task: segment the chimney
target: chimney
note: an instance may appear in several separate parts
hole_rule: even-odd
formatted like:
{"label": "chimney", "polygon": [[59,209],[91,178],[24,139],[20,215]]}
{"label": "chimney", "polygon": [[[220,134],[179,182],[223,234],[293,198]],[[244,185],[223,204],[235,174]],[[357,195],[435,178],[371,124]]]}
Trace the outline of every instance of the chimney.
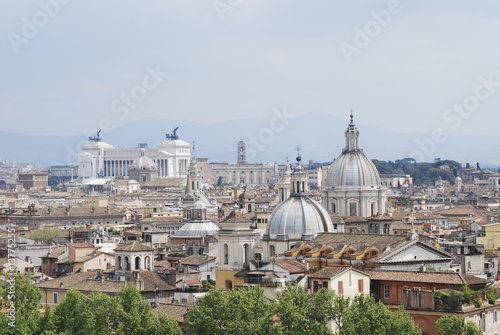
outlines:
{"label": "chimney", "polygon": [[72,205],[68,205],[66,208],[66,215],[69,215],[70,214],[71,206]]}
{"label": "chimney", "polygon": [[60,288],[63,288],[63,283],[61,281],[60,286]]}
{"label": "chimney", "polygon": [[134,283],[135,287],[140,291],[143,291],[144,289],[144,281],[137,279],[136,280]]}

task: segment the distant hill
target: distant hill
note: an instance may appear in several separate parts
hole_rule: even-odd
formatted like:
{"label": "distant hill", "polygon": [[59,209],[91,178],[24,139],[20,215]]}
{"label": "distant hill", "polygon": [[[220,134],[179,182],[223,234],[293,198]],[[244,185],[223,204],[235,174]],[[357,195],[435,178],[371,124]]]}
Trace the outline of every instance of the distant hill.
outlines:
{"label": "distant hill", "polygon": [[[260,118],[238,119],[203,125],[196,122],[152,119],[144,119],[124,125],[102,135],[104,141],[118,148],[136,147],[138,143],[148,143],[150,147],[154,147],[165,139],[165,133],[170,133],[175,126],[179,126],[178,134],[180,138],[188,142],[196,141],[196,155],[200,157],[208,157],[210,162],[236,162],[236,144],[242,138],[246,142],[249,162],[268,162],[272,161],[285,162],[287,156],[292,161],[297,153],[294,149],[298,144],[302,149],[301,154],[304,161],[326,162],[331,161],[340,154],[344,145],[344,132],[349,120],[341,120],[327,114],[312,113],[307,115],[287,120],[287,125],[278,120]],[[497,149],[500,144],[500,136],[450,136],[443,144],[435,144],[434,150],[427,155],[421,155],[422,151],[430,149],[429,135],[402,134],[359,123],[363,120],[355,120],[361,134],[360,141],[365,153],[372,159],[394,160],[412,156],[419,161],[431,161],[435,158],[452,159],[464,164],[468,162],[474,165],[479,161],[482,167],[490,166],[495,167],[500,165],[500,156]],[[16,162],[31,162],[39,166],[64,165],[76,165],[76,154],[88,139],[84,136],[52,136],[24,135],[0,131],[0,158],[9,160],[15,157]],[[415,140],[427,140],[426,147],[422,150],[416,145]]]}

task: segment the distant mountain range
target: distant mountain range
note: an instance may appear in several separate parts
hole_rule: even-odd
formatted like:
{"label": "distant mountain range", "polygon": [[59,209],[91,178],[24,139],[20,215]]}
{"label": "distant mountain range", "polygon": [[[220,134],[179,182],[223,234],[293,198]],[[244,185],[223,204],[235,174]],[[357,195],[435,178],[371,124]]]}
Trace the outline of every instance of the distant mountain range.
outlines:
{"label": "distant mountain range", "polygon": [[[326,114],[312,113],[307,115],[285,120],[257,118],[229,120],[206,125],[190,121],[143,119],[118,127],[110,132],[101,134],[103,140],[117,148],[126,148],[137,147],[138,143],[148,143],[149,147],[154,147],[165,139],[165,134],[171,132],[175,126],[179,126],[177,133],[182,140],[196,143],[195,152],[198,157],[207,157],[210,162],[223,162],[236,163],[236,144],[241,138],[246,142],[248,162],[285,162],[288,156],[292,162],[296,155],[295,149],[298,145],[302,148],[301,155],[304,161],[326,162],[331,161],[340,154],[345,144],[344,135],[348,122]],[[500,136],[450,136],[442,143],[434,143],[429,135],[405,134],[383,130],[379,128],[357,122],[361,146],[370,159],[393,160],[412,156],[419,161],[432,161],[436,157],[455,160],[463,164],[480,162],[481,167],[496,167],[500,165],[500,155],[497,149],[500,144]],[[69,165],[77,165],[76,156],[82,145],[89,141],[84,135],[62,136],[25,135],[0,131],[0,159],[14,159],[19,163],[33,162],[36,166]],[[416,141],[423,143],[419,148]]]}

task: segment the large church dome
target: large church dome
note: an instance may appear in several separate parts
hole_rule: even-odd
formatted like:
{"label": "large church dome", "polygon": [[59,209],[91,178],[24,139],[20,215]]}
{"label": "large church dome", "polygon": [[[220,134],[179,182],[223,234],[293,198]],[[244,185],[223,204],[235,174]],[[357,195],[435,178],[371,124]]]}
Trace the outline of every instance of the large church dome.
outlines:
{"label": "large church dome", "polygon": [[334,187],[342,187],[347,186],[360,187],[371,187],[375,188],[381,185],[380,176],[374,164],[363,152],[359,145],[359,133],[353,121],[353,117],[351,114],[351,121],[345,133],[346,139],[346,145],[341,155],[334,161],[330,167],[327,178],[327,186]]}
{"label": "large church dome", "polygon": [[288,240],[292,239],[309,240],[313,238],[318,234],[324,232],[334,232],[333,225],[329,215],[322,205],[311,199],[307,193],[307,176],[300,164],[300,158],[296,158],[299,162],[291,175],[292,191],[291,197],[278,205],[271,214],[264,239],[279,240]]}
{"label": "large church dome", "polygon": [[266,234],[267,233],[271,239],[297,239],[308,240],[320,233],[333,231],[333,225],[329,215],[325,209],[318,203],[308,197],[302,197],[292,196],[286,201],[279,204],[271,214]]}

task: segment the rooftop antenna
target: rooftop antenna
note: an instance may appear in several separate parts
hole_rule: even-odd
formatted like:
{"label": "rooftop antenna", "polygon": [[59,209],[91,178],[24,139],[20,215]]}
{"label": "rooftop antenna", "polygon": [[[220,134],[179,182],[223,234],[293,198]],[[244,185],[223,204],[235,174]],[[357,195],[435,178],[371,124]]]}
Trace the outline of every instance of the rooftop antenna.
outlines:
{"label": "rooftop antenna", "polygon": [[353,109],[351,106],[350,113],[350,117],[352,123],[353,121]]}

